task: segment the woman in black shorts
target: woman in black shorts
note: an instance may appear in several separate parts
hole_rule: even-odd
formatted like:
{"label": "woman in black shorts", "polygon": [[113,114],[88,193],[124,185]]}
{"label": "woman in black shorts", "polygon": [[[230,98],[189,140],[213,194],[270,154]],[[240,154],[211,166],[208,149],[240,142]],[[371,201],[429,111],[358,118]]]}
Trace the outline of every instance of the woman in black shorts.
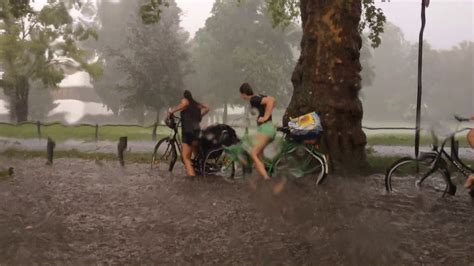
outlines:
{"label": "woman in black shorts", "polygon": [[192,152],[197,153],[198,147],[198,143],[200,132],[200,126],[201,118],[209,112],[209,107],[194,100],[190,91],[186,90],[184,92],[183,98],[180,103],[180,104],[175,107],[168,110],[168,116],[171,116],[173,113],[181,111],[182,133],[182,143],[183,141],[182,157],[188,176],[192,177],[196,176],[191,160]]}

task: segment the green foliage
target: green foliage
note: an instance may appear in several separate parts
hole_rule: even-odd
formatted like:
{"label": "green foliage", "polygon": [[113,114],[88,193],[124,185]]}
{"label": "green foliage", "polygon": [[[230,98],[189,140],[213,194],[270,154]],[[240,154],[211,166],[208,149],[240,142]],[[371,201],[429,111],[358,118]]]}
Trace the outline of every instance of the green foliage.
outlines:
{"label": "green foliage", "polygon": [[145,4],[140,7],[140,14],[142,18],[144,24],[151,24],[159,22],[163,12],[163,8],[166,8],[170,6],[170,2],[165,0],[149,0],[149,2]]}
{"label": "green foliage", "polygon": [[[71,16],[68,7],[68,1],[51,0],[39,11],[33,10],[30,5],[30,1],[0,0],[1,17],[0,28],[5,31],[0,37],[0,63],[4,70],[2,86],[12,106],[10,111],[14,112],[24,107],[27,111],[29,83],[39,79],[47,88],[55,87],[65,78],[65,68],[88,71],[94,78],[100,76],[101,72],[100,67],[97,63],[89,63],[94,54],[78,47],[78,41],[97,36],[94,30],[88,28],[80,22],[76,23]],[[27,117],[17,117],[16,118],[24,121]]]}
{"label": "green foliage", "polygon": [[[376,8],[374,0],[361,0],[363,7],[363,13],[359,27],[361,34],[367,27],[369,30],[369,37],[371,44],[374,48],[379,46],[381,42],[380,35],[383,31],[383,26],[387,19],[380,8]],[[274,27],[280,26],[285,27],[289,26],[294,21],[299,18],[301,14],[300,9],[300,0],[265,0],[266,4],[266,8],[270,15]],[[144,23],[149,24],[159,21],[162,10],[162,8],[167,6],[167,2],[164,0],[148,0],[149,2],[141,7],[141,13]],[[243,2],[243,0],[233,0],[239,3]]]}
{"label": "green foliage", "polygon": [[300,16],[300,11],[299,0],[266,0],[268,10],[271,15],[272,21],[274,26],[280,26],[287,27]]}
{"label": "green foliage", "polygon": [[381,8],[376,8],[375,5],[374,0],[362,0],[363,8],[364,6],[363,12],[363,16],[361,19],[359,27],[360,32],[362,32],[367,28],[369,29],[369,33],[368,37],[371,42],[372,47],[376,48],[381,44],[381,40],[380,36],[384,30],[384,25],[386,21],[386,18]]}
{"label": "green foliage", "polygon": [[143,25],[141,19],[134,14],[132,20],[127,24],[126,39],[127,49],[113,52],[117,59],[117,68],[125,74],[126,80],[119,85],[123,93],[128,96],[124,99],[125,108],[135,110],[140,123],[145,109],[149,108],[156,112],[175,104],[180,96],[184,86],[183,82],[187,69],[188,54],[186,44],[188,36],[179,25],[181,11],[174,1],[168,1],[168,8],[161,13],[159,22],[149,25]]}
{"label": "green foliage", "polygon": [[258,93],[263,93],[278,97],[278,105],[283,106],[289,101],[291,73],[296,62],[295,49],[300,39],[301,31],[293,24],[284,29],[277,29],[273,28],[268,14],[265,10],[265,1],[242,1],[238,4],[232,0],[224,1],[216,1],[213,8],[211,17],[207,19],[206,26],[197,32],[193,42],[192,50],[193,62],[195,71],[188,80],[188,87],[200,95],[206,95],[205,101],[216,108],[226,104],[243,104],[238,93],[238,88],[244,81],[252,84]]}
{"label": "green foliage", "polygon": [[101,1],[98,5],[98,10],[97,15],[101,25],[97,33],[101,37],[96,41],[89,41],[83,42],[84,46],[95,50],[103,67],[103,72],[100,78],[92,81],[95,91],[100,98],[103,104],[117,116],[123,108],[124,104],[123,102],[127,95],[122,91],[118,90],[118,85],[125,82],[125,73],[119,69],[117,56],[115,55],[116,51],[127,51],[128,47],[127,40],[127,36],[124,32],[130,20],[136,19],[137,15],[136,9],[138,5],[133,1],[122,0],[117,2]]}

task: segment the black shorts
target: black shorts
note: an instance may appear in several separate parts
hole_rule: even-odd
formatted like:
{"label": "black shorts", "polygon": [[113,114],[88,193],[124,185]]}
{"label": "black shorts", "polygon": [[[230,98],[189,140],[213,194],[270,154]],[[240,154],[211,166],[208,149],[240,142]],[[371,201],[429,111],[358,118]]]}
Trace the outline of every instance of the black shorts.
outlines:
{"label": "black shorts", "polygon": [[182,132],[182,142],[189,145],[192,145],[192,142],[200,140],[199,139],[200,135],[200,131],[198,130],[199,131],[186,132]]}

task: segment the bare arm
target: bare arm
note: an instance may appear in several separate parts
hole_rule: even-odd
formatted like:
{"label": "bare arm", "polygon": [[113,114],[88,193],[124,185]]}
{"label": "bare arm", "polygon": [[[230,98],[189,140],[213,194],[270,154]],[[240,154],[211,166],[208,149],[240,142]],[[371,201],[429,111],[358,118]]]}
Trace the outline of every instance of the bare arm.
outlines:
{"label": "bare arm", "polygon": [[471,116],[470,119],[472,121],[474,121],[474,116]]}
{"label": "bare arm", "polygon": [[201,116],[205,116],[210,110],[208,106],[204,104],[201,104],[200,106],[201,112]]}
{"label": "bare arm", "polygon": [[186,99],[182,99],[179,105],[175,106],[176,107],[171,108],[168,110],[168,114],[171,115],[175,113],[183,110],[189,105],[189,101]]}
{"label": "bare arm", "polygon": [[262,104],[265,105],[265,112],[264,117],[258,120],[262,120],[258,122],[264,122],[268,121],[270,117],[275,106],[276,102],[275,98],[270,96],[267,96],[262,99]]}

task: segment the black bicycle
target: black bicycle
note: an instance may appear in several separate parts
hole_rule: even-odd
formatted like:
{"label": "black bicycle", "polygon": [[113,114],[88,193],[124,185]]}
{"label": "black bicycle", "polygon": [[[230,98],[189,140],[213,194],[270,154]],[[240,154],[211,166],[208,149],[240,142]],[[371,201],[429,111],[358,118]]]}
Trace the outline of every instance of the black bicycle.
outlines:
{"label": "black bicycle", "polygon": [[[192,160],[194,169],[198,175],[205,172],[208,173],[213,173],[219,171],[228,160],[228,155],[223,153],[216,153],[208,154],[212,151],[224,145],[231,145],[238,142],[235,131],[230,126],[222,124],[218,124],[209,127],[202,131],[199,142],[199,153]],[[166,171],[172,172],[176,163],[178,156],[181,157],[182,151],[182,143],[178,136],[178,131],[180,124],[180,118],[173,115],[166,119],[165,123],[172,131],[170,136],[160,139],[155,146],[151,163],[151,168]]]}
{"label": "black bicycle", "polygon": [[180,123],[180,118],[173,115],[166,119],[165,123],[172,131],[171,135],[163,138],[159,140],[155,146],[151,162],[151,168],[165,171],[166,170],[170,172],[172,171],[176,162],[178,158],[178,153],[181,154],[182,152],[182,144],[178,136],[178,130]]}
{"label": "black bicycle", "polygon": [[[456,191],[456,186],[452,183],[450,170],[453,169],[457,171],[467,178],[470,175],[474,173],[474,170],[466,163],[461,160],[458,155],[458,142],[455,138],[456,134],[466,130],[457,130],[442,142],[441,146],[433,145],[432,151],[419,154],[419,158],[405,157],[395,162],[387,171],[385,178],[385,187],[387,192],[398,192],[402,191],[406,193],[414,189],[418,191],[422,189],[425,191],[438,192],[443,192],[443,197],[447,194],[451,195],[455,195]],[[449,142],[451,149],[450,154],[445,149]],[[459,122],[468,121],[467,119],[456,117]]]}

